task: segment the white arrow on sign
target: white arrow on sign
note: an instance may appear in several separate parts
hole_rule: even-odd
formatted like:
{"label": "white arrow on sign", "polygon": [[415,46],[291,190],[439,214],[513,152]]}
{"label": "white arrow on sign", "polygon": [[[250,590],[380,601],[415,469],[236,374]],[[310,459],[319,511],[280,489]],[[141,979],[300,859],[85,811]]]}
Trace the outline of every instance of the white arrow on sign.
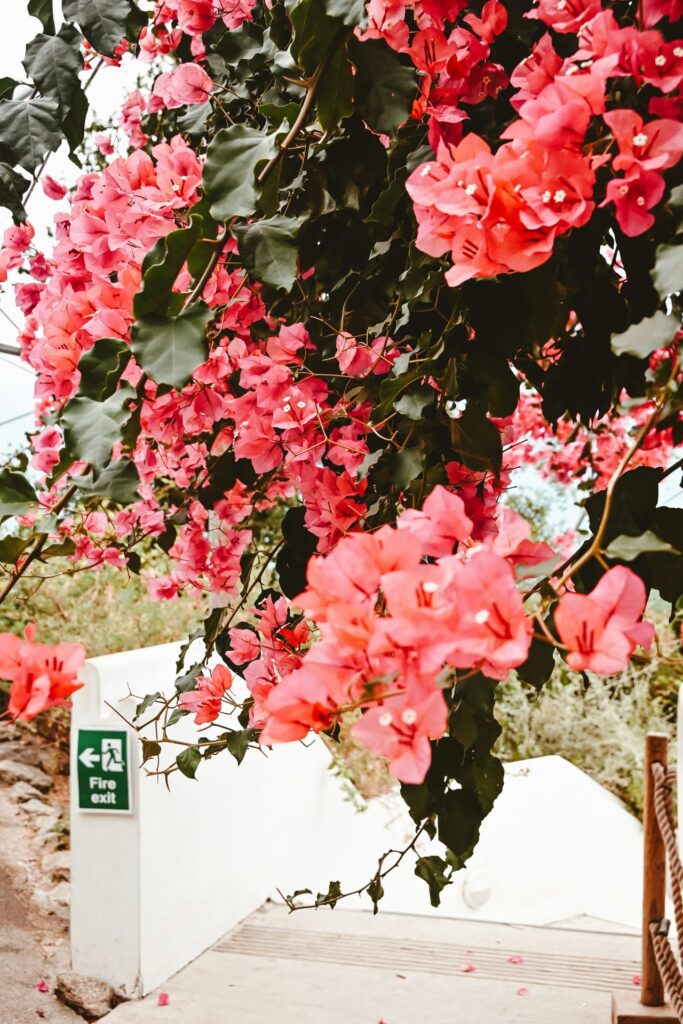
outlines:
{"label": "white arrow on sign", "polygon": [[88,768],[92,768],[95,763],[100,761],[100,755],[95,753],[94,748],[88,747],[79,756],[79,760]]}

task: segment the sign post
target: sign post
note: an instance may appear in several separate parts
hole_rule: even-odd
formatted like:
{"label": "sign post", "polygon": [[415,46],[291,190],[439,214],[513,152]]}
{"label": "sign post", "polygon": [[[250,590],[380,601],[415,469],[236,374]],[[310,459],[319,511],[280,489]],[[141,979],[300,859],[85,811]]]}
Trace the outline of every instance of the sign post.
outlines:
{"label": "sign post", "polygon": [[127,730],[98,727],[78,729],[77,752],[78,809],[83,812],[98,812],[130,814],[132,810],[130,762],[128,736]]}

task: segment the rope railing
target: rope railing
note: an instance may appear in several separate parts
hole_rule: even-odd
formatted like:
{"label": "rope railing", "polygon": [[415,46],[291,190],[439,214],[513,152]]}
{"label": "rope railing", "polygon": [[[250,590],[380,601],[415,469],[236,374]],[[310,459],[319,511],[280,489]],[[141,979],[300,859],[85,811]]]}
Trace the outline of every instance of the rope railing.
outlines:
{"label": "rope railing", "polygon": [[683,975],[670,936],[670,923],[666,916],[667,867],[678,942],[683,942],[683,869],[676,836],[673,791],[677,778],[676,769],[668,766],[668,736],[664,734],[649,734],[646,738],[644,766],[644,801],[643,805],[644,851],[642,941],[642,966],[640,1000],[642,1015],[622,1017],[615,1011],[613,1020],[665,1020],[683,1022]]}

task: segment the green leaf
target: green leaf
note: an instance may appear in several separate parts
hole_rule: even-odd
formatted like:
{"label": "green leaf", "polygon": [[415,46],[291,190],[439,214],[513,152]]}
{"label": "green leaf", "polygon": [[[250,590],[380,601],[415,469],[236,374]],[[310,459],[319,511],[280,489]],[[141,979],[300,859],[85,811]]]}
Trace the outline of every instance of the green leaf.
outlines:
{"label": "green leaf", "polygon": [[132,350],[139,365],[149,377],[157,383],[181,389],[190,379],[194,370],[207,358],[208,350],[206,328],[213,315],[212,311],[204,302],[198,302],[176,317],[171,317],[151,314],[138,320],[132,331]]}
{"label": "green leaf", "polygon": [[0,78],[0,99],[5,98],[11,98],[12,93],[19,83],[14,79],[7,76]]}
{"label": "green leaf", "polygon": [[354,39],[351,49],[351,56],[357,68],[356,83],[356,103],[359,114],[374,131],[395,136],[398,128],[408,119],[417,90],[417,83],[414,68],[408,65],[382,40],[369,40],[361,43]]}
{"label": "green leaf", "polygon": [[373,915],[377,915],[379,901],[384,897],[384,889],[380,875],[378,873],[367,886],[367,892],[373,904]]}
{"label": "green leaf", "polygon": [[502,445],[500,433],[495,425],[488,418],[483,410],[475,402],[468,402],[467,408],[459,419],[453,421],[454,448],[459,458],[465,465],[483,472],[490,466],[497,475],[502,465]]}
{"label": "green leaf", "polygon": [[279,215],[270,218],[257,220],[253,224],[238,228],[236,232],[240,245],[240,255],[245,265],[254,279],[277,289],[290,290],[296,278],[298,258],[297,234],[300,226],[299,220]]}
{"label": "green leaf", "polygon": [[669,295],[683,291],[683,244],[676,245],[659,245],[656,251],[656,262],[651,275],[660,298],[665,300]]}
{"label": "green leaf", "polygon": [[28,511],[37,501],[37,495],[31,483],[20,473],[4,468],[0,473],[0,515],[21,515]]}
{"label": "green leaf", "polygon": [[77,395],[102,401],[114,393],[121,375],[131,356],[130,346],[120,339],[102,338],[97,340],[93,346],[79,361],[78,368],[81,378]]}
{"label": "green leaf", "polygon": [[409,485],[422,471],[424,463],[424,452],[418,448],[407,448],[392,455],[389,461],[389,470],[391,482],[400,490],[405,490]]}
{"label": "green leaf", "polygon": [[353,66],[348,58],[346,44],[339,47],[328,62],[319,83],[317,97],[317,106],[318,118],[323,130],[329,132],[334,130],[339,122],[353,113],[354,107],[354,77]]}
{"label": "green leaf", "polygon": [[433,402],[436,394],[433,388],[427,387],[421,387],[405,393],[394,402],[394,409],[401,414],[412,420],[417,421],[421,419],[425,407]]}
{"label": "green leaf", "polygon": [[680,323],[677,317],[673,315],[668,315],[661,311],[657,311],[653,316],[648,317],[633,325],[626,331],[620,334],[612,335],[611,346],[615,354],[619,356],[626,354],[641,358],[645,358],[658,348],[666,346],[680,328]]}
{"label": "green leaf", "polygon": [[98,53],[111,57],[116,47],[126,35],[129,17],[136,7],[127,0],[62,0],[63,15],[68,21],[77,22],[87,40]]}
{"label": "green leaf", "polygon": [[617,559],[625,561],[632,561],[641,554],[647,552],[661,552],[676,553],[680,550],[663,540],[654,533],[648,530],[638,536],[621,535],[614,539],[603,553],[609,559]]}
{"label": "green leaf", "polygon": [[210,204],[211,217],[220,222],[233,217],[248,217],[256,212],[259,189],[255,174],[278,152],[275,135],[266,135],[244,124],[235,124],[218,132],[209,145],[203,172],[203,187]]}
{"label": "green leaf", "polygon": [[146,695],[136,707],[133,719],[134,721],[140,718],[145,711],[156,703],[163,695],[157,690],[156,692]]}
{"label": "green leaf", "polygon": [[324,0],[324,7],[326,12],[330,17],[337,18],[345,25],[353,27],[364,27],[367,22],[367,13],[365,0]]}
{"label": "green leaf", "polygon": [[56,150],[62,141],[58,115],[59,111],[57,102],[53,99],[42,98],[38,99],[10,100],[0,100],[0,146],[8,148],[17,164],[31,172],[37,171],[46,153]]}
{"label": "green leaf", "polygon": [[120,440],[123,425],[130,414],[129,401],[136,396],[134,391],[129,385],[122,385],[115,393],[102,402],[83,397],[75,397],[66,406],[62,416],[66,445],[75,458],[85,460],[96,470],[103,470],[110,460],[114,444]]}
{"label": "green leaf", "polygon": [[483,815],[479,802],[474,794],[464,789],[447,791],[440,806],[438,820],[438,838],[452,853],[457,866],[462,866],[472,853],[479,837],[479,829]]}
{"label": "green leaf", "polygon": [[515,670],[521,680],[532,685],[539,691],[551,676],[555,663],[554,648],[550,643],[535,637],[531,644],[528,656],[525,662]]}
{"label": "green leaf", "polygon": [[179,769],[187,778],[196,779],[196,772],[201,760],[201,756],[197,747],[189,747],[180,753],[176,759],[176,763]]}
{"label": "green leaf", "polygon": [[85,124],[88,111],[88,99],[83,89],[79,87],[75,93],[68,111],[62,117],[61,122],[64,136],[69,146],[71,160],[79,167],[83,166],[75,153],[83,140],[85,131]]}
{"label": "green leaf", "polygon": [[340,22],[326,13],[324,0],[300,0],[292,8],[289,14],[294,33],[291,49],[292,56],[300,68],[307,74],[312,74],[325,58],[335,37],[340,30]]}
{"label": "green leaf", "polygon": [[0,563],[7,565],[15,565],[30,542],[30,538],[24,538],[8,535],[0,539]]}
{"label": "green leaf", "polygon": [[332,908],[333,910],[342,894],[340,883],[339,881],[330,881],[327,893],[317,893],[316,906],[323,904]]}
{"label": "green leaf", "polygon": [[8,209],[12,214],[15,221],[25,221],[26,213],[23,205],[22,198],[30,183],[27,179],[13,169],[10,165],[0,162],[0,205]]}
{"label": "green leaf", "polygon": [[138,318],[150,313],[166,315],[173,286],[190,252],[202,233],[203,217],[191,217],[189,226],[172,232],[160,239],[144,258],[142,266],[142,288],[134,299],[134,313]]}
{"label": "green leaf", "polygon": [[435,855],[421,857],[417,860],[415,868],[415,875],[427,882],[429,889],[431,906],[436,907],[440,906],[441,893],[445,887],[451,883],[449,866],[443,858]]}
{"label": "green leaf", "polygon": [[140,478],[135,464],[128,458],[123,458],[110,463],[95,479],[89,479],[87,483],[79,482],[80,489],[86,494],[92,494],[115,502],[122,505],[128,505],[139,498],[138,489],[140,485]]}
{"label": "green leaf", "polygon": [[250,744],[254,739],[255,735],[252,729],[247,728],[243,730],[227,733],[224,737],[226,747],[235,759],[238,765],[242,762]]}
{"label": "green leaf", "polygon": [[27,8],[29,15],[38,18],[41,22],[46,33],[54,34],[55,30],[55,26],[53,14],[53,0],[28,0]]}
{"label": "green leaf", "polygon": [[57,35],[39,34],[27,44],[23,64],[38,90],[43,96],[55,99],[62,114],[68,110],[76,93],[80,88],[79,74],[83,65],[80,49],[81,35],[73,25],[65,23]]}

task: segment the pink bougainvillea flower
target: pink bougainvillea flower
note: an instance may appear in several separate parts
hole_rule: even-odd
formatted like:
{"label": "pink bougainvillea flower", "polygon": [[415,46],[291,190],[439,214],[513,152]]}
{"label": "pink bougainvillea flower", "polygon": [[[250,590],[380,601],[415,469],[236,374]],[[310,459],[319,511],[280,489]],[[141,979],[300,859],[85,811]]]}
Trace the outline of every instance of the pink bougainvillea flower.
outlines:
{"label": "pink bougainvillea flower", "polygon": [[584,24],[601,12],[601,0],[539,0],[538,6],[528,13],[526,17],[540,20],[559,33],[574,33]]}
{"label": "pink bougainvillea flower", "polygon": [[212,669],[210,676],[198,676],[196,680],[196,689],[180,694],[180,706],[191,713],[195,713],[195,723],[199,725],[214,721],[219,716],[223,695],[231,688],[233,679],[231,672],[223,665],[218,665]]}
{"label": "pink bougainvillea flower", "polygon": [[390,773],[404,783],[418,784],[423,781],[431,762],[431,751],[429,739],[441,737],[446,727],[448,711],[442,692],[434,689],[421,691],[416,688],[412,693],[390,698],[380,705],[370,708],[353,727],[352,731],[372,752],[389,760]]}
{"label": "pink bougainvillea flower", "polygon": [[331,727],[345,696],[344,674],[333,666],[315,663],[310,663],[288,675],[270,691],[264,703],[264,708],[269,716],[260,737],[260,742],[265,745],[302,739],[311,731],[320,732]]}
{"label": "pink bougainvillea flower", "polygon": [[179,65],[171,71],[162,73],[155,81],[152,93],[152,100],[157,100],[154,104],[150,101],[149,109],[158,104],[167,108],[171,109],[188,104],[199,104],[207,102],[214,84],[202,67],[194,63],[184,63]]}
{"label": "pink bougainvillea flower", "polygon": [[605,206],[610,202],[614,202],[617,222],[624,233],[630,237],[636,237],[649,229],[654,222],[654,217],[649,211],[658,204],[664,194],[665,184],[663,177],[655,172],[641,170],[636,164],[629,174],[622,178],[614,178],[608,184],[606,190],[606,198],[601,205]]}
{"label": "pink bougainvillea flower", "polygon": [[51,645],[34,642],[35,628],[34,623],[26,628],[24,639],[10,633],[0,633],[0,678],[11,681],[11,686],[7,712],[12,719],[28,721],[47,708],[63,705],[69,696],[83,685],[77,678],[85,659],[84,648],[78,644],[63,644]]}
{"label": "pink bougainvillea flower", "polygon": [[473,529],[473,521],[466,515],[464,503],[460,497],[447,490],[442,485],[437,485],[425,500],[421,510],[408,509],[398,518],[397,525],[400,530],[407,530],[419,540],[426,555],[437,556],[452,554],[455,544],[470,537]]}
{"label": "pink bougainvillea flower", "polygon": [[603,115],[619,147],[619,155],[613,159],[614,170],[629,171],[635,163],[644,170],[659,171],[673,167],[679,160],[683,152],[683,125],[669,119],[659,119],[646,122],[634,111],[625,109],[616,109]]}
{"label": "pink bougainvillea flower", "polygon": [[67,187],[61,184],[49,175],[43,175],[41,183],[44,192],[47,197],[56,200],[62,199],[67,194]]}
{"label": "pink bougainvillea flower", "polygon": [[652,624],[642,620],[647,598],[645,587],[641,579],[625,566],[617,566],[607,571],[590,594],[564,594],[556,608],[554,622],[562,642],[569,649],[566,658],[569,665],[578,671],[589,670],[601,675],[611,675],[624,670],[636,646],[650,647],[654,631]]}

